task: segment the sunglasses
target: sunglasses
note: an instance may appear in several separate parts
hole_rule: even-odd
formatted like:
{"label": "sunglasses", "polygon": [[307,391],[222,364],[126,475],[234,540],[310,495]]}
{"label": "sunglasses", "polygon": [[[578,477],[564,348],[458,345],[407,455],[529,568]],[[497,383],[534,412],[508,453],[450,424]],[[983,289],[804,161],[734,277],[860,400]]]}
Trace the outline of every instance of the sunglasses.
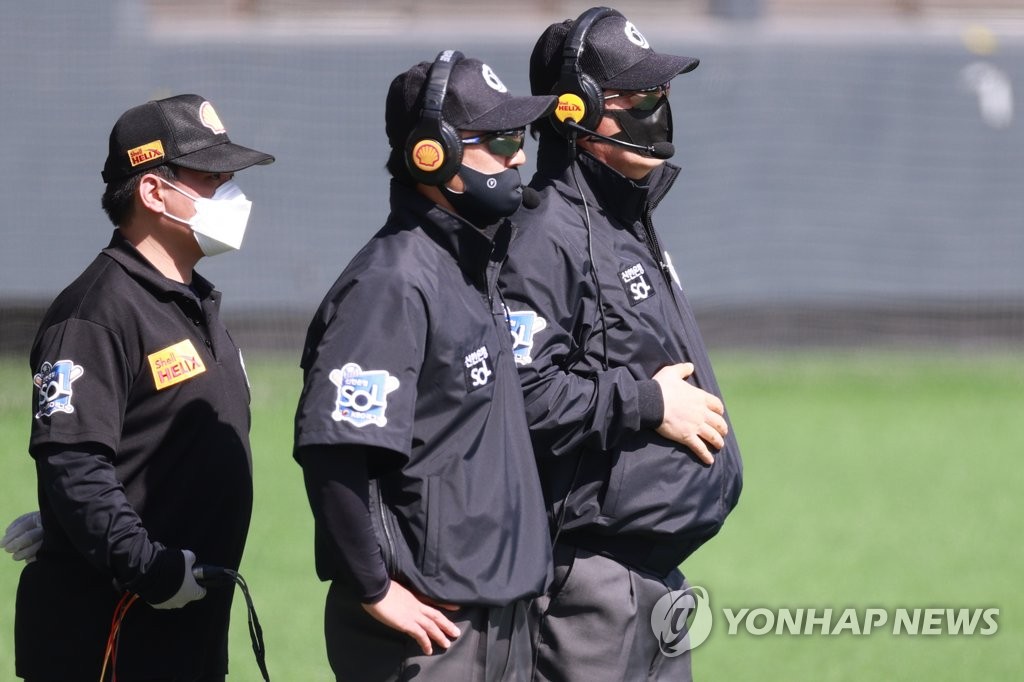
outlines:
{"label": "sunglasses", "polygon": [[524,147],[526,128],[519,129],[491,132],[468,138],[461,138],[462,144],[486,144],[488,150],[492,153],[499,156],[510,157],[514,156]]}
{"label": "sunglasses", "polygon": [[628,98],[629,105],[627,108],[643,111],[649,111],[654,109],[660,102],[664,98],[668,97],[671,85],[667,83],[656,87],[643,90],[618,93],[604,96],[603,101],[618,98]]}

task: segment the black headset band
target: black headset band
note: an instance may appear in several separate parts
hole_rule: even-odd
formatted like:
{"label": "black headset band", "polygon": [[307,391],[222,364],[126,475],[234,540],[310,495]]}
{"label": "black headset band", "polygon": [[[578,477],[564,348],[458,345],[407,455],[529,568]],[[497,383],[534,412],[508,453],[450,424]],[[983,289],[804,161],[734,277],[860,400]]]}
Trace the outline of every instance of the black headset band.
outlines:
{"label": "black headset band", "polygon": [[577,18],[565,40],[563,47],[562,60],[562,76],[568,76],[581,73],[580,60],[583,51],[586,37],[591,28],[597,21],[610,16],[623,16],[619,11],[607,7],[594,7],[587,10]]}
{"label": "black headset band", "polygon": [[444,100],[450,79],[451,73],[455,63],[463,59],[463,54],[455,50],[446,50],[439,53],[431,67],[428,74],[421,113],[421,117],[441,120]]}

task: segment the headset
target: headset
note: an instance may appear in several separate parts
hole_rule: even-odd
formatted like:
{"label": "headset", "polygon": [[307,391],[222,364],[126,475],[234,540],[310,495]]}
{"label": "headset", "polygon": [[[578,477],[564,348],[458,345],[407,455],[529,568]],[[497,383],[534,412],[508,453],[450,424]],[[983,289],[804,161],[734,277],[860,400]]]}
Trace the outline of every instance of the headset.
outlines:
{"label": "headset", "polygon": [[560,76],[551,93],[558,97],[558,104],[548,120],[557,132],[572,142],[581,134],[658,159],[668,159],[674,155],[674,147],[668,142],[661,142],[650,145],[635,144],[597,133],[596,129],[604,113],[604,89],[591,77],[583,72],[580,62],[585,40],[590,29],[598,21],[607,17],[625,17],[619,11],[605,7],[595,7],[586,11],[576,20],[563,45],[562,62]]}
{"label": "headset", "polygon": [[461,165],[463,146],[457,130],[443,119],[442,108],[454,65],[465,57],[460,51],[446,50],[438,54],[427,75],[422,107],[419,121],[407,139],[404,152],[405,163],[413,179],[418,183],[435,186],[444,184],[456,174]]}
{"label": "headset", "polygon": [[623,17],[622,13],[607,7],[595,7],[587,10],[577,18],[563,45],[562,63],[560,76],[551,93],[558,97],[558,103],[550,119],[552,125],[563,137],[572,138],[583,128],[593,131],[601,120],[604,108],[603,89],[593,78],[583,72],[580,61],[588,31],[597,21],[612,16]]}

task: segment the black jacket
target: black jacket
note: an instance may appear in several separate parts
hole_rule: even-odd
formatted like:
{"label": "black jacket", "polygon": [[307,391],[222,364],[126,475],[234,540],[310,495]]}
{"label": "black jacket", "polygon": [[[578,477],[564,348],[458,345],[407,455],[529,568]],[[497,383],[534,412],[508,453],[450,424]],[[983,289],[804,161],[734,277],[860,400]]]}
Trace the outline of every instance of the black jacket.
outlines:
{"label": "black jacket", "polygon": [[[304,386],[296,416],[295,449],[328,445],[342,458],[371,451],[391,455],[367,461],[373,482],[370,509],[388,574],[419,593],[447,603],[501,606],[542,592],[548,579],[551,559],[543,505],[505,314],[496,292],[497,273],[512,229],[507,223],[492,238],[399,183],[392,182],[391,213],[386,224],[353,259],[329,291],[310,325],[302,359]],[[320,510],[313,509],[318,518],[317,568],[322,579],[344,579],[343,558],[334,546]]]}
{"label": "black jacket", "polygon": [[114,608],[123,589],[141,595],[125,619],[118,648],[118,674],[132,680],[168,675],[187,679],[226,672],[228,625],[233,592],[230,586],[210,588],[205,598],[174,610],[159,611],[142,602],[159,603],[171,597],[181,584],[185,568],[179,548],[193,550],[199,563],[237,569],[242,556],[252,507],[249,390],[240,352],[219,318],[220,294],[195,272],[191,288],[165,278],[116,230],[109,246],[54,301],[42,321],[30,355],[37,388],[29,450],[36,461],[45,538],[36,560],[25,567],[19,586],[16,617],[17,673],[30,679],[97,679]]}
{"label": "black jacket", "polygon": [[542,163],[531,184],[541,195],[539,208],[520,211],[515,218],[520,229],[500,278],[512,321],[516,352],[534,446],[552,522],[561,526],[564,540],[660,575],[670,571],[718,531],[739,497],[742,481],[740,453],[731,429],[713,467],[701,465],[687,449],[655,434],[662,417],[661,392],[651,377],[663,366],[688,361],[696,366],[690,382],[711,393],[722,396],[691,309],[652,225],[652,213],[677,177],[679,168],[666,164],[653,172],[641,186],[584,153],[575,172],[586,200],[585,206],[569,167],[563,164]]}

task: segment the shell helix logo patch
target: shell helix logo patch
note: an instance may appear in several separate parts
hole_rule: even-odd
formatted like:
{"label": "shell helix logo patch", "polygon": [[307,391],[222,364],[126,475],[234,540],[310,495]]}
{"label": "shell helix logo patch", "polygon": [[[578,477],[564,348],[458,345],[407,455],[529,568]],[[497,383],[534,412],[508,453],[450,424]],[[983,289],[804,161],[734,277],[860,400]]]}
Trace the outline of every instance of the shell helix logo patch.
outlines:
{"label": "shell helix logo patch", "polygon": [[647,300],[656,293],[649,281],[642,263],[637,263],[618,273],[619,277],[631,306],[635,306]]}
{"label": "shell helix logo patch", "polygon": [[579,96],[572,93],[565,93],[560,95],[554,113],[555,117],[562,122],[571,119],[577,122],[581,121],[586,115],[586,109],[583,100]]}
{"label": "shell helix logo patch", "polygon": [[513,347],[513,355],[516,365],[527,365],[533,362],[532,351],[536,334],[544,330],[547,326],[546,319],[538,316],[536,312],[531,310],[515,311],[506,310],[511,332]]}
{"label": "shell helix logo patch", "polygon": [[44,362],[40,367],[39,372],[33,376],[33,382],[37,390],[37,411],[34,418],[49,417],[58,412],[69,414],[73,413],[75,409],[72,403],[72,383],[84,374],[84,370],[82,366],[76,364],[71,360],[60,360],[55,363]]}
{"label": "shell helix logo patch", "polygon": [[206,127],[216,134],[224,134],[226,130],[221,120],[212,105],[209,101],[205,101],[200,105],[199,112],[200,122]]}
{"label": "shell helix logo patch", "polygon": [[468,391],[473,391],[483,387],[493,382],[493,367],[490,354],[486,346],[482,346],[464,357],[465,378]]}
{"label": "shell helix logo patch", "polygon": [[369,425],[381,427],[386,425],[387,395],[399,387],[400,383],[398,378],[391,375],[385,370],[363,370],[358,364],[349,363],[338,369],[331,370],[328,378],[337,388],[334,410],[331,414],[332,419],[339,422],[347,422],[359,428]]}
{"label": "shell helix logo patch", "polygon": [[147,356],[154,381],[155,387],[158,391],[194,378],[206,371],[206,367],[191,341],[186,339],[173,345],[158,351]]}
{"label": "shell helix logo patch", "polygon": [[421,140],[414,145],[411,153],[411,157],[415,166],[422,171],[429,172],[436,170],[444,163],[444,153],[441,144],[435,140],[429,138]]}
{"label": "shell helix logo patch", "polygon": [[165,154],[162,141],[158,139],[131,149],[128,152],[129,162],[132,167],[158,159],[164,158]]}

